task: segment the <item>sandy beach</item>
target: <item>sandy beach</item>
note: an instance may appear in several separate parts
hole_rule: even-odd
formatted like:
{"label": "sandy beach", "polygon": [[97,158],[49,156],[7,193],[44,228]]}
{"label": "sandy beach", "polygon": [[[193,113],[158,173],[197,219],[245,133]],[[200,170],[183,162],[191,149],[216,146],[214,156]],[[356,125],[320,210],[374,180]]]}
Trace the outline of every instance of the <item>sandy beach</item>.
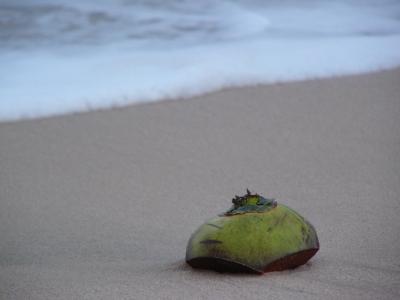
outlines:
{"label": "sandy beach", "polygon": [[[124,108],[0,124],[0,299],[347,299],[400,299],[400,69],[376,73],[338,78],[230,89],[195,98],[136,105]],[[243,194],[246,188],[294,208],[313,223],[318,233],[322,248],[309,263],[295,270],[258,275],[230,274],[193,270],[184,263],[186,244],[193,231],[206,220],[228,209],[235,194]]]}

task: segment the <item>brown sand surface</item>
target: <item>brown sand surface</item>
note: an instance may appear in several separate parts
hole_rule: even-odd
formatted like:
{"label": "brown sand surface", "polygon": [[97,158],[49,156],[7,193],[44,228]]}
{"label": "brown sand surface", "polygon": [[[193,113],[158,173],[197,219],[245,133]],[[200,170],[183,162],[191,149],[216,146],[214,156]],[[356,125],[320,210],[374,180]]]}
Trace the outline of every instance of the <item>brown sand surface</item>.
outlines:
{"label": "brown sand surface", "polygon": [[[0,299],[342,299],[399,299],[400,293],[400,69],[365,75],[227,90],[191,99],[171,101],[37,120],[0,124]],[[258,275],[225,274],[190,269],[184,262],[186,244],[192,232],[205,220],[227,209],[234,194],[243,194],[247,188],[292,207],[311,221],[319,234],[321,249],[309,263],[295,270]]]}

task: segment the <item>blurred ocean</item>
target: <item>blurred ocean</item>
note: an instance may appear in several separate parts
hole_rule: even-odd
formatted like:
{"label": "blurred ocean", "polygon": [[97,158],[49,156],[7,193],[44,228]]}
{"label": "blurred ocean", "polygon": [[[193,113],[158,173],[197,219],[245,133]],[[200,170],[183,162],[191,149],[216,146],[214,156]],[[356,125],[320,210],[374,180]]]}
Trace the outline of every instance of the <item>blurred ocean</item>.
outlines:
{"label": "blurred ocean", "polygon": [[339,0],[335,1],[293,0],[282,1],[240,0],[82,0],[78,1],[56,0],[0,0],[0,119],[4,120],[28,117],[36,117],[75,111],[195,95],[230,86],[238,86],[358,73],[400,66],[400,0]]}

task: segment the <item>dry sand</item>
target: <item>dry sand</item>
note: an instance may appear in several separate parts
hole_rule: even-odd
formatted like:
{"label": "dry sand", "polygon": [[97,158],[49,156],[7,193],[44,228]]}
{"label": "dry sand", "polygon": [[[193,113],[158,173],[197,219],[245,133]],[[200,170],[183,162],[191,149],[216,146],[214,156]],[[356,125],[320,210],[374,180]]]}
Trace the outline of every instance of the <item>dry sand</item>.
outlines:
{"label": "dry sand", "polygon": [[[322,80],[227,90],[192,99],[140,105],[120,109],[57,117],[39,120],[0,124],[0,299],[323,299],[394,299],[400,296],[400,69],[372,74]],[[185,247],[190,234],[205,220],[227,209],[234,194],[243,194],[247,187],[268,197],[273,197],[297,210],[313,223],[320,237],[321,249],[308,264],[295,270],[262,275],[233,275],[193,270],[184,263]]]}

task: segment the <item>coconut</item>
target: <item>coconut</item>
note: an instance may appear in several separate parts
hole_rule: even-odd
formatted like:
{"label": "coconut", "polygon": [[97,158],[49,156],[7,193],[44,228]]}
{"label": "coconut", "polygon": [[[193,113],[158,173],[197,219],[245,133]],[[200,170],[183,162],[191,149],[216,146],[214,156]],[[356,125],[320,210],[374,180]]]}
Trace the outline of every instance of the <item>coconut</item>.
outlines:
{"label": "coconut", "polygon": [[261,274],[266,272],[277,271],[295,268],[306,263],[319,249],[319,242],[315,228],[302,216],[287,206],[278,203],[273,199],[268,199],[256,194],[252,194],[247,189],[247,194],[241,197],[237,196],[232,199],[233,205],[227,212],[209,220],[199,227],[191,236],[187,246],[186,255],[186,262],[194,268],[212,269],[221,272],[248,272]]}

